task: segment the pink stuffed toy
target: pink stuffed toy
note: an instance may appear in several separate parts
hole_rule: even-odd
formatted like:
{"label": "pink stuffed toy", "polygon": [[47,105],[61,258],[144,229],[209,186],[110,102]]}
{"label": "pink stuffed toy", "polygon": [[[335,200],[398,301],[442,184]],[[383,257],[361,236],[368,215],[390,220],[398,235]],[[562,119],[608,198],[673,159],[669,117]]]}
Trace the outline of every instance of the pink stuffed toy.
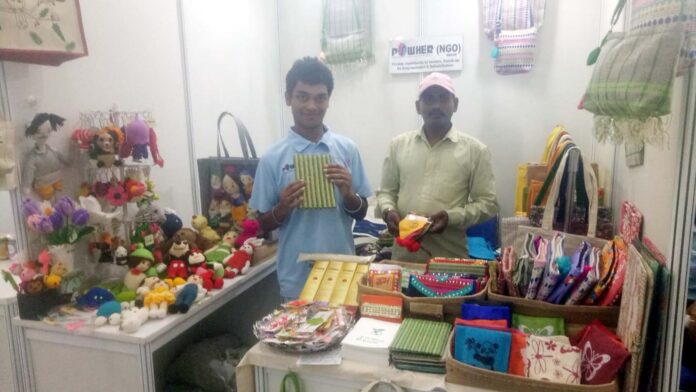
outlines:
{"label": "pink stuffed toy", "polygon": [[124,127],[125,141],[121,146],[119,154],[122,159],[132,155],[133,161],[138,162],[148,158],[148,153],[147,149],[149,144],[149,146],[153,161],[158,166],[163,167],[164,162],[158,150],[157,141],[157,137],[155,131],[147,125],[147,124],[138,114],[134,120]]}
{"label": "pink stuffed toy", "polygon": [[236,250],[232,255],[225,260],[225,272],[224,276],[227,280],[243,274],[247,271],[250,266],[254,249],[253,244],[247,243],[242,245],[240,249]]}
{"label": "pink stuffed toy", "polygon": [[250,238],[256,237],[260,229],[260,224],[258,220],[254,219],[244,219],[241,225],[242,229],[242,233],[239,235],[235,241],[235,246],[240,247]]}

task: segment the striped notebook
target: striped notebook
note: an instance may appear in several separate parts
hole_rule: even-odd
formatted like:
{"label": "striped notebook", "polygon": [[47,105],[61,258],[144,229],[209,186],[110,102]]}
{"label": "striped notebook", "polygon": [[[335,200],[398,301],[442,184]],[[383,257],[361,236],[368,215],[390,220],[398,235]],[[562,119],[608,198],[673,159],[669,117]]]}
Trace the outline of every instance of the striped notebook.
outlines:
{"label": "striped notebook", "polygon": [[336,205],[334,187],[325,176],[324,171],[324,165],[331,163],[331,156],[327,154],[321,155],[314,155],[298,154],[294,156],[296,180],[304,180],[308,182],[304,195],[304,199],[300,207],[305,209],[334,208]]}
{"label": "striped notebook", "polygon": [[444,353],[447,341],[452,328],[451,323],[417,319],[405,318],[390,348],[390,352],[395,353],[410,354],[415,356],[432,357],[439,360]]}

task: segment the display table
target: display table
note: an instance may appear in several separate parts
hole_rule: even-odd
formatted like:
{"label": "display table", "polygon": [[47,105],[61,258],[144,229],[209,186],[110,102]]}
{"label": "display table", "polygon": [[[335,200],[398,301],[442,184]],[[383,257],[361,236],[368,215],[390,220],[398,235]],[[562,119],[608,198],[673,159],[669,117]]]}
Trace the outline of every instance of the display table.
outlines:
{"label": "display table", "polygon": [[230,280],[226,280],[223,289],[212,292],[209,298],[191,308],[187,314],[169,315],[165,319],[149,320],[134,334],[121,333],[116,326],[88,327],[73,331],[41,322],[14,318],[13,322],[20,329],[25,348],[25,389],[30,391],[154,391],[163,388],[157,374],[168,364],[155,363],[158,352],[176,351],[170,346],[185,344],[175,341],[197,326],[207,317],[236,297],[267,277],[275,271],[275,254],[271,254],[266,260],[251,267],[246,274]]}
{"label": "display table", "polygon": [[411,392],[445,391],[452,392],[477,391],[486,392],[492,390],[457,385],[446,383],[443,375],[432,374],[399,370],[391,366],[378,366],[346,360],[342,361],[341,365],[327,365],[297,366],[298,355],[289,354],[262,343],[258,343],[249,350],[237,368],[237,383],[239,392],[249,392],[253,391],[274,392],[279,391],[282,378],[290,371],[296,372],[300,378],[305,392],[357,392],[371,382],[377,380],[386,379]]}
{"label": "display table", "polygon": [[[3,391],[17,392],[22,390],[22,370],[20,365],[21,361],[21,342],[17,339],[13,337],[17,335],[16,329],[12,324],[12,319],[18,315],[16,292],[11,285],[0,279],[0,384]],[[11,261],[4,261],[0,263],[0,270],[7,270]]]}

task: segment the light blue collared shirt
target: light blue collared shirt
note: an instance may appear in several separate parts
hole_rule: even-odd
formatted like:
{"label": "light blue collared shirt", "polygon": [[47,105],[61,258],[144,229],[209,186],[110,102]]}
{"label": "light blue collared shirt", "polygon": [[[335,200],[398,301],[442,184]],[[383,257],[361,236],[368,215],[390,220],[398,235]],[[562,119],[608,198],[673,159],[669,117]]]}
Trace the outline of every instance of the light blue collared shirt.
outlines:
{"label": "light blue collared shirt", "polygon": [[[321,209],[294,209],[280,227],[277,272],[281,297],[298,298],[310,271],[309,263],[297,263],[298,253],[328,253],[355,254],[352,232],[353,218],[345,212],[342,197],[336,188],[336,207]],[[279,201],[281,191],[295,180],[294,154],[330,154],[333,162],[348,168],[352,176],[353,190],[360,196],[367,199],[372,193],[359,152],[354,142],[346,137],[332,132],[327,128],[319,142],[314,143],[290,129],[287,137],[272,146],[261,158],[256,173],[250,207],[264,213],[269,212]]]}

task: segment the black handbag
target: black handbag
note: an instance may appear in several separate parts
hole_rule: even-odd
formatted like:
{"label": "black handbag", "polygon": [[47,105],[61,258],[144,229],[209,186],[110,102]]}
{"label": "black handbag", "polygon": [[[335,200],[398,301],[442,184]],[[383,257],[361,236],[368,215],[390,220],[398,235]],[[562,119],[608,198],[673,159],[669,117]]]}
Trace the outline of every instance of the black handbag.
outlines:
{"label": "black handbag", "polygon": [[[217,156],[197,160],[202,213],[208,218],[208,225],[218,232],[222,236],[227,231],[233,228],[239,229],[243,220],[248,216],[248,203],[252,194],[254,180],[259,160],[250,134],[245,125],[236,117],[228,112],[221,112],[217,122]],[[222,136],[222,122],[225,117],[231,117],[235,122],[243,155],[243,157],[230,157]]]}

